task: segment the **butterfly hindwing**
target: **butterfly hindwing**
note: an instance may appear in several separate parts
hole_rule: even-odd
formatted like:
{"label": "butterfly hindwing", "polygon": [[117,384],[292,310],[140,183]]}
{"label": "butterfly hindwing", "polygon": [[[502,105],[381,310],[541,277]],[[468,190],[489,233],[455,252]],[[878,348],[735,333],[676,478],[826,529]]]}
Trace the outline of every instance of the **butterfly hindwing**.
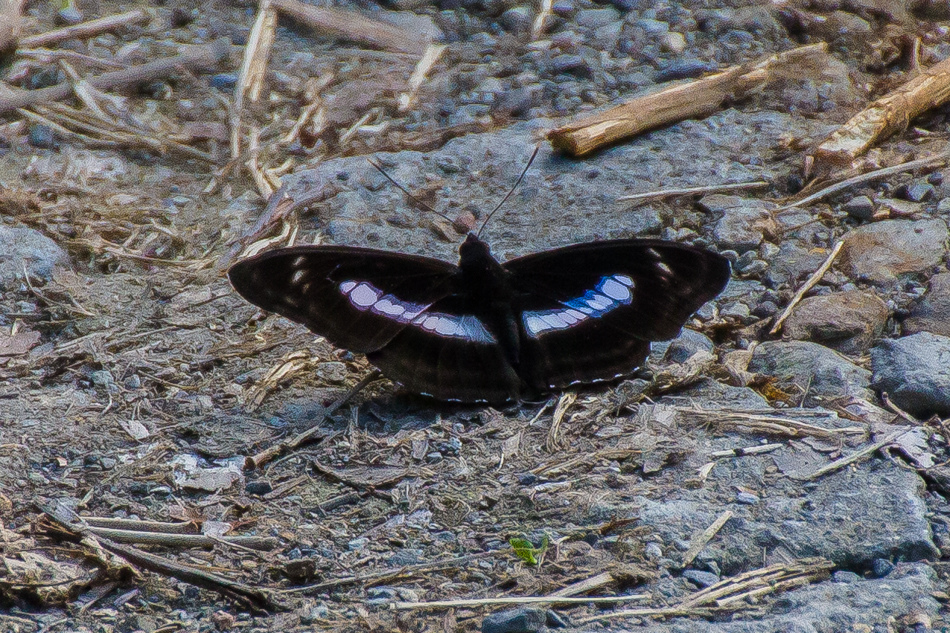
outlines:
{"label": "butterfly hindwing", "polygon": [[520,375],[530,388],[540,390],[611,379],[631,373],[641,364],[649,352],[649,341],[670,339],[676,335],[690,315],[724,288],[730,276],[730,263],[719,255],[694,247],[656,240],[615,240],[582,244],[543,252],[512,260],[503,264],[510,276],[522,329]]}
{"label": "butterfly hindwing", "polygon": [[372,249],[336,246],[303,246],[267,252],[236,264],[229,270],[229,277],[235,289],[249,302],[302,324],[337,346],[359,353],[377,351],[388,343],[431,305],[451,292],[451,280],[458,270],[456,266],[439,260]]}

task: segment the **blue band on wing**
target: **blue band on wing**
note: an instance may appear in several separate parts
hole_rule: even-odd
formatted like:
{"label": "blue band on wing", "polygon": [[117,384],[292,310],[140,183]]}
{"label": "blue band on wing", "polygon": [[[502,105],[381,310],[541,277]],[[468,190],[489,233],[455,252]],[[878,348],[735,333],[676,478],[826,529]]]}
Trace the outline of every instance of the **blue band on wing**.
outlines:
{"label": "blue band on wing", "polygon": [[627,275],[617,274],[600,278],[593,290],[586,291],[583,296],[565,301],[560,308],[536,311],[526,311],[521,315],[525,330],[528,335],[535,338],[547,332],[567,329],[591,318],[597,318],[621,306],[630,304],[633,299],[634,280]]}
{"label": "blue band on wing", "polygon": [[346,296],[353,307],[363,312],[367,311],[401,323],[416,325],[422,329],[444,337],[459,338],[481,343],[493,343],[497,341],[477,317],[470,315],[457,315],[425,311],[430,306],[405,301],[384,292],[367,281],[349,281],[341,282],[339,289]]}

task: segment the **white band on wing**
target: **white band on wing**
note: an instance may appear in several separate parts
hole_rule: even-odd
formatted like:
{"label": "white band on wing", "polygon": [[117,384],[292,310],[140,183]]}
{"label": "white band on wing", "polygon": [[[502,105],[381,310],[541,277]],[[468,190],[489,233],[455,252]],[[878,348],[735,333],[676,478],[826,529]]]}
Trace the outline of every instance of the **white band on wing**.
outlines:
{"label": "white band on wing", "polygon": [[495,338],[478,318],[472,315],[457,315],[425,311],[429,306],[405,301],[384,292],[367,281],[355,281],[349,280],[341,283],[339,289],[346,296],[353,307],[362,312],[368,311],[400,323],[416,325],[422,329],[441,336],[464,339],[481,343],[496,343]]}
{"label": "white band on wing", "polygon": [[600,278],[593,290],[588,290],[583,296],[563,302],[561,307],[552,309],[535,311],[525,311],[522,315],[523,324],[528,335],[536,338],[546,332],[566,329],[586,320],[599,317],[621,306],[630,304],[633,299],[634,280],[630,277],[621,273]]}

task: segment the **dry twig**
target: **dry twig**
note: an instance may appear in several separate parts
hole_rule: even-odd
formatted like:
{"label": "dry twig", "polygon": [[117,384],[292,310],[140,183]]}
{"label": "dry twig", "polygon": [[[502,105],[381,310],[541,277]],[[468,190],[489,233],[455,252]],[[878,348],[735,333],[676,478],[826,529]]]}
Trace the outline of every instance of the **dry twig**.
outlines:
{"label": "dry twig", "polygon": [[816,59],[825,54],[828,45],[822,43],[801,47],[766,57],[755,62],[733,67],[711,76],[671,87],[642,97],[638,97],[603,112],[551,131],[548,136],[552,146],[573,156],[582,156],[600,148],[648,130],[689,118],[706,116],[718,110],[725,101],[742,99],[778,76],[786,76],[790,68],[800,69],[804,65],[814,65]]}
{"label": "dry twig", "polygon": [[798,290],[786,308],[776,321],[770,331],[770,335],[775,335],[792,312],[808,291],[821,280],[825,273],[829,270],[840,251],[844,243],[841,239],[834,246],[831,252],[823,263]]}
{"label": "dry twig", "polygon": [[693,540],[689,548],[682,558],[681,565],[682,568],[688,567],[699,553],[706,546],[725,524],[727,521],[733,517],[733,513],[727,510],[721,514],[718,518],[699,535]]}
{"label": "dry twig", "polygon": [[22,38],[20,42],[20,49],[29,49],[54,45],[72,39],[86,39],[130,25],[143,23],[149,20],[149,14],[144,10],[138,9],[124,13],[112,15],[61,28],[35,35]]}
{"label": "dry twig", "polygon": [[906,128],[912,119],[929,110],[937,108],[950,99],[950,59],[945,59],[922,72],[899,88],[876,100],[849,120],[818,146],[814,153],[815,171],[826,172],[837,166],[848,165],[875,144],[889,136]]}

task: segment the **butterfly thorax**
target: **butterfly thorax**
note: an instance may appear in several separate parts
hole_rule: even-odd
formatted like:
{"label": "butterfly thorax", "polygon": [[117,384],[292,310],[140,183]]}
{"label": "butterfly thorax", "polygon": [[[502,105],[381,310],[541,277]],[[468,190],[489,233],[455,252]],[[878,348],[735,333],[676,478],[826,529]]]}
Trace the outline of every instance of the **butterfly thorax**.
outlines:
{"label": "butterfly thorax", "polygon": [[507,360],[515,366],[519,363],[520,351],[519,330],[512,306],[512,289],[508,278],[509,274],[492,255],[488,245],[471,232],[459,249],[459,266],[460,272],[457,279],[457,287],[464,290],[463,294],[466,298],[467,310],[480,318],[499,341],[504,349]]}

